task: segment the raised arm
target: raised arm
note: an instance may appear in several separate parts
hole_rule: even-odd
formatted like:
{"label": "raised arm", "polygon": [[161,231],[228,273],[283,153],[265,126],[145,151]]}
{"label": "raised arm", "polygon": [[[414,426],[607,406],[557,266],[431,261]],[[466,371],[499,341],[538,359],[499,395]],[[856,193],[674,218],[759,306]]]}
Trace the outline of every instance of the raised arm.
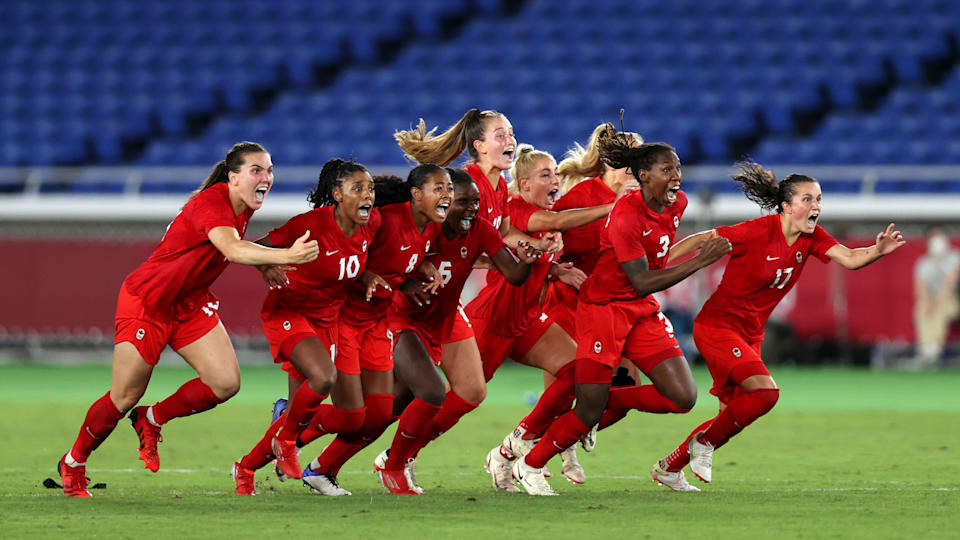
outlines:
{"label": "raised arm", "polygon": [[846,268],[852,270],[862,268],[874,262],[883,256],[891,253],[906,243],[901,232],[894,230],[894,223],[890,223],[886,229],[877,235],[876,242],[873,246],[852,249],[840,244],[836,244],[825,252],[826,257]]}
{"label": "raised arm", "polygon": [[646,256],[620,263],[637,294],[642,297],[658,291],[664,290],[686,278],[698,270],[715,262],[731,251],[732,247],[727,239],[714,235],[704,242],[697,256],[678,265],[657,270],[650,270]]}
{"label": "raised arm", "polygon": [[317,258],[319,251],[318,243],[314,240],[309,240],[310,232],[308,231],[302,236],[289,248],[271,248],[241,239],[235,227],[220,226],[209,230],[208,237],[211,242],[230,262],[247,265],[282,264],[300,264],[309,262]]}
{"label": "raised arm", "polygon": [[494,267],[502,274],[511,285],[518,286],[524,283],[529,276],[531,269],[530,264],[537,258],[529,244],[523,243],[517,250],[525,260],[519,260],[516,255],[506,247],[501,248],[491,257]]}
{"label": "raised arm", "polygon": [[613,207],[614,203],[591,207],[565,210],[557,212],[549,210],[540,210],[534,213],[529,219],[528,228],[531,232],[550,231],[565,231],[588,224],[607,216]]}

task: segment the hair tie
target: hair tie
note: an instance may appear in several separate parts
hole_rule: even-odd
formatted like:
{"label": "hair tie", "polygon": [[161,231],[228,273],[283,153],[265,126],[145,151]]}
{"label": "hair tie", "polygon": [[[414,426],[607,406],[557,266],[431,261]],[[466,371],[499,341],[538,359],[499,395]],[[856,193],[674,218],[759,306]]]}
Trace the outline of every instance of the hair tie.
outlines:
{"label": "hair tie", "polygon": [[530,147],[526,147],[520,150],[520,154],[526,154],[534,151],[534,148]]}

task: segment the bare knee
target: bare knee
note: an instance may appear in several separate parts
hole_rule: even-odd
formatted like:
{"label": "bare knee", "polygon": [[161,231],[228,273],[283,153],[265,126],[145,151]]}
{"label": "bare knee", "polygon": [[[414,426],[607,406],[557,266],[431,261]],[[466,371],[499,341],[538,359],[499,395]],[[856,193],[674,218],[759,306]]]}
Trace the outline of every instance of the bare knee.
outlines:
{"label": "bare knee", "polygon": [[241,381],[239,372],[235,373],[221,374],[215,380],[209,381],[203,381],[219,399],[225,401],[237,394],[240,388]]}
{"label": "bare knee", "polygon": [[110,398],[114,405],[120,412],[125,413],[134,407],[139,401],[143,395],[145,389],[131,389],[115,390],[111,389]]}
{"label": "bare knee", "polygon": [[334,385],[336,382],[336,372],[334,371],[328,373],[320,373],[312,374],[307,381],[307,383],[312,391],[320,395],[326,396],[330,394]]}
{"label": "bare knee", "polygon": [[669,396],[669,398],[679,410],[675,412],[681,413],[685,413],[690,411],[696,403],[697,397],[697,390],[696,385],[692,387],[686,387],[682,388],[672,396]]}
{"label": "bare knee", "polygon": [[482,383],[478,384],[464,385],[453,387],[453,391],[462,399],[465,401],[478,406],[486,397],[486,385]]}
{"label": "bare knee", "polygon": [[424,388],[420,388],[414,391],[414,395],[421,400],[436,406],[442,406],[445,398],[445,387],[441,384],[432,384],[428,385],[424,385]]}

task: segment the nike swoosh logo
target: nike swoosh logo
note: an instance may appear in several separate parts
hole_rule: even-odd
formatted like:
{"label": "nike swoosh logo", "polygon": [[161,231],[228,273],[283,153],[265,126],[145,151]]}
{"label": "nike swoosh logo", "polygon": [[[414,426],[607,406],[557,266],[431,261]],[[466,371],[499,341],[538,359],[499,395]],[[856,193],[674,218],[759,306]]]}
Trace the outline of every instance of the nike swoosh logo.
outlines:
{"label": "nike swoosh logo", "polygon": [[410,249],[412,246],[410,245],[406,245],[408,246],[402,246],[401,245],[400,250],[403,251]]}
{"label": "nike swoosh logo", "polygon": [[641,234],[644,236],[646,236],[652,233],[652,229],[650,230],[645,231]]}
{"label": "nike swoosh logo", "polygon": [[494,208],[492,207],[488,207],[488,213],[492,213],[494,212]]}
{"label": "nike swoosh logo", "polygon": [[778,257],[765,256],[767,261],[772,261],[777,260],[780,258]]}
{"label": "nike swoosh logo", "polygon": [[339,250],[335,250],[333,251],[326,251],[326,256],[329,256],[335,254],[339,252]]}

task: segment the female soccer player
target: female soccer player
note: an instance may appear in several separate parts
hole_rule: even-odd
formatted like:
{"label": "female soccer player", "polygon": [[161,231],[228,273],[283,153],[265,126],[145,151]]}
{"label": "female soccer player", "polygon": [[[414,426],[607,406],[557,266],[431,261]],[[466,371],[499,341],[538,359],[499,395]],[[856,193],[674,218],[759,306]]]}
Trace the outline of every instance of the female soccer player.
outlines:
{"label": "female soccer player", "polygon": [[821,214],[821,188],[815,178],[791,173],[779,183],[773,173],[752,162],[741,162],[734,180],[739,183],[747,198],[776,213],[737,224],[695,234],[682,240],[671,253],[671,258],[684,255],[700,247],[706,239],[717,235],[732,242],[733,250],[719,286],[704,305],[694,322],[694,341],[705,359],[714,382],[711,392],[720,400],[719,414],[695,428],[673,452],[653,466],[651,474],[655,481],[677,491],[700,491],[685,481],[682,470],[687,463],[698,478],[708,483],[712,480],[712,453],[754,421],[771,410],[778,400],[779,390],[761,358],[764,324],[775,307],[794,285],[811,255],[825,262],[834,261],[851,270],[861,268],[898,249],[905,241],[892,223],[877,236],[875,246],[851,249],[840,244],[817,224]]}
{"label": "female soccer player", "polygon": [[154,405],[134,408],[129,417],[140,440],[140,457],[150,471],[159,470],[157,450],[161,426],[172,419],[206,411],[233,396],[239,390],[240,372],[231,342],[218,316],[219,301],[208,289],[230,262],[250,265],[307,263],[317,258],[319,247],[308,230],[285,249],[268,248],[241,239],[253,212],[260,208],[274,181],[270,154],[258,143],[244,142],[234,145],[173,220],[150,258],[124,279],[118,300],[111,390],[91,405],[73,447],[57,463],[65,496],[89,497],[85,467],[88,456],[111,434],[118,421],[141,399],[162,350],[169,344],[200,375],[184,384],[172,395]]}
{"label": "female soccer player", "polygon": [[[350,493],[336,485],[336,474],[346,461],[382,434],[392,421],[394,365],[392,355],[393,336],[389,326],[393,290],[415,271],[425,274],[429,283],[424,292],[431,294],[442,285],[442,278],[433,265],[424,262],[424,257],[434,244],[450,203],[450,178],[445,169],[436,165],[420,165],[411,170],[406,181],[396,177],[385,177],[376,186],[376,201],[381,217],[380,229],[370,248],[366,269],[353,291],[349,292],[341,308],[338,329],[338,380],[333,395],[336,406],[348,409],[366,408],[361,429],[351,432],[340,432],[334,440],[303,472],[304,483],[324,494],[346,495]],[[324,477],[334,484],[330,490],[321,489],[312,478]],[[436,408],[442,404],[442,395],[428,397]],[[371,277],[386,282],[380,287],[372,287]]]}
{"label": "female soccer player", "polygon": [[[460,294],[477,258],[485,252],[510,284],[520,286],[527,278],[536,256],[530,250],[519,250],[520,262],[505,245],[498,232],[488,221],[476,219],[481,203],[479,190],[470,175],[461,170],[447,168],[454,185],[453,199],[434,249],[426,260],[436,265],[445,285],[434,298],[420,293],[418,280],[410,280],[402,286],[411,294],[394,296],[395,310],[390,324],[395,337],[394,356],[398,398],[406,408],[395,406],[395,411],[402,410],[396,434],[390,449],[381,454],[375,464],[382,483],[395,494],[418,494],[423,492],[415,482],[413,463],[418,452],[430,441],[451,428],[461,415],[476,408],[485,396],[485,383],[479,354],[472,329],[459,306]],[[458,356],[445,354],[449,344],[459,342],[472,353]],[[449,392],[433,365],[440,366],[450,384]],[[408,405],[402,396],[413,393],[413,399]],[[430,403],[442,400],[443,405],[438,409]]]}
{"label": "female soccer player", "polygon": [[[570,382],[566,387],[559,385],[572,402],[572,371],[567,367],[574,357],[576,346],[571,337],[543,312],[540,299],[547,274],[551,270],[556,254],[543,257],[533,265],[530,278],[520,287],[511,285],[499,273],[489,272],[487,285],[466,308],[475,332],[483,363],[485,380],[490,380],[507,357],[541,369]],[[540,237],[551,231],[563,231],[595,221],[607,215],[613,207],[613,203],[587,208],[555,212],[551,210],[558,197],[560,183],[554,158],[548,153],[536,150],[531,145],[521,145],[510,176],[516,180],[517,196],[511,197],[506,210],[514,220],[514,225],[524,234]],[[511,445],[492,449],[484,465],[490,473],[495,489],[509,490],[514,487],[509,480],[507,464],[514,456]],[[584,476],[579,463],[571,462],[564,467],[571,481],[582,483]],[[555,389],[553,384],[544,395]]]}
{"label": "female soccer player", "polygon": [[[273,422],[260,442],[233,467],[237,495],[254,495],[254,472],[277,456],[277,466],[287,477],[302,478],[295,441],[302,430],[311,420],[337,378],[335,365],[338,315],[349,285],[365,268],[368,251],[380,227],[380,214],[373,206],[375,189],[372,178],[362,164],[337,158],[325,163],[316,186],[307,197],[314,209],[293,218],[256,242],[271,247],[288,245],[305,231],[311,231],[324,254],[314,261],[291,270],[286,275],[286,282],[271,288],[263,305],[261,316],[273,357],[290,376],[291,398],[283,415]],[[337,410],[341,425],[334,426],[333,420],[321,416],[320,422],[330,429],[356,431],[363,423],[363,408]]]}
{"label": "female soccer player", "polygon": [[[686,196],[680,191],[681,175],[679,158],[672,147],[664,143],[645,143],[635,148],[610,125],[600,136],[601,157],[614,168],[628,167],[642,187],[621,197],[601,232],[601,254],[594,271],[581,288],[577,312],[577,346],[575,366],[576,405],[551,423],[541,439],[522,459],[516,459],[512,467],[512,476],[528,493],[536,495],[556,495],[543,476],[542,468],[552,456],[581,439],[599,420],[608,403],[613,368],[626,356],[653,382],[662,407],[673,412],[685,412],[695,404],[696,387],[668,320],[662,314],[652,293],[667,288],[722,257],[730,248],[729,242],[720,238],[708,239],[696,257],[675,267],[665,268],[670,245],[686,205]],[[541,397],[541,402],[550,398],[549,391]],[[559,378],[551,387],[563,381]]]}

